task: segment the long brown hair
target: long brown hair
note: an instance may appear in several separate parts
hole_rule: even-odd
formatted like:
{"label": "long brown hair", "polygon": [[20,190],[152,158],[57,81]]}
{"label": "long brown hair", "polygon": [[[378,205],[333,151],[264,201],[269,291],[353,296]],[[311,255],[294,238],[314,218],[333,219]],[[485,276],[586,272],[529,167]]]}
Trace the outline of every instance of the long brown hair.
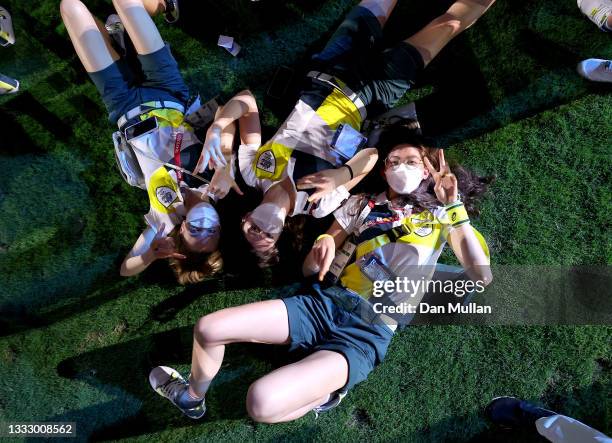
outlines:
{"label": "long brown hair", "polygon": [[195,253],[188,249],[180,233],[180,224],[168,235],[174,239],[177,251],[187,257],[181,260],[172,258],[169,259],[169,264],[179,284],[183,285],[199,283],[209,277],[221,272],[223,268],[223,260],[222,255],[219,249],[209,253]]}
{"label": "long brown hair", "polygon": [[[371,188],[379,192],[385,191],[389,185],[382,179],[385,160],[392,150],[400,145],[408,145],[418,148],[421,152],[421,156],[427,158],[435,169],[439,169],[438,153],[439,149],[431,147],[431,140],[421,135],[419,130],[415,129],[414,120],[405,119],[391,124],[384,128],[376,147],[379,153],[377,168],[380,172],[380,176],[373,179],[378,183],[373,183]],[[467,211],[472,216],[477,216],[479,212],[478,205],[482,197],[494,179],[494,176],[482,177],[458,164],[450,163],[451,170],[457,178],[459,193]],[[421,182],[417,189],[410,194],[403,197],[406,203],[412,205],[418,210],[432,210],[441,205],[436,196],[434,189],[435,183],[431,175]]]}

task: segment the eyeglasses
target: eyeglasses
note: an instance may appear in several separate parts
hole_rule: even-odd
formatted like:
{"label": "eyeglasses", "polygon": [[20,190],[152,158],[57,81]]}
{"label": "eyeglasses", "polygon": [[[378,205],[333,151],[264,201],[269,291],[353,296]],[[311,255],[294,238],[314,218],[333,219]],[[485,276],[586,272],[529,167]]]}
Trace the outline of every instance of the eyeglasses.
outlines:
{"label": "eyeglasses", "polygon": [[190,223],[188,223],[188,229],[191,235],[195,236],[196,237],[204,237],[213,236],[219,231],[218,227],[210,228],[199,227],[194,225]]}
{"label": "eyeglasses", "polygon": [[410,158],[406,160],[402,160],[398,157],[387,157],[385,160],[385,165],[388,167],[396,167],[402,164],[405,164],[409,166],[415,167],[423,164],[423,162],[415,159],[416,158]]}
{"label": "eyeglasses", "polygon": [[[251,222],[246,232],[254,235],[258,235],[263,236],[267,239],[274,240],[274,237],[270,234],[264,231],[258,227],[255,223]],[[246,216],[245,218],[242,219],[242,223],[244,226],[244,224],[247,220]]]}

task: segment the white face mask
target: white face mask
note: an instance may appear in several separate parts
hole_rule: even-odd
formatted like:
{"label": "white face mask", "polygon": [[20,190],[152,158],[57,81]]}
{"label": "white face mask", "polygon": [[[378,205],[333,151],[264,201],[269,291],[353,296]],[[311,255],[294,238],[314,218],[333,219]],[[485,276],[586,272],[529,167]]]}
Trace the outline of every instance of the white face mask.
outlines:
{"label": "white face mask", "polygon": [[389,168],[385,171],[385,176],[390,187],[396,192],[402,195],[407,195],[417,189],[423,178],[423,169],[417,166],[409,166],[403,163],[397,166]]}
{"label": "white face mask", "polygon": [[191,208],[187,215],[186,219],[188,228],[191,234],[197,236],[203,235],[217,229],[221,223],[217,212],[210,203],[203,202],[197,204]]}
{"label": "white face mask", "polygon": [[251,214],[250,217],[253,223],[257,225],[258,228],[267,233],[272,235],[281,233],[284,225],[284,221],[286,217],[286,212],[284,208],[272,203],[264,203],[255,208]]}

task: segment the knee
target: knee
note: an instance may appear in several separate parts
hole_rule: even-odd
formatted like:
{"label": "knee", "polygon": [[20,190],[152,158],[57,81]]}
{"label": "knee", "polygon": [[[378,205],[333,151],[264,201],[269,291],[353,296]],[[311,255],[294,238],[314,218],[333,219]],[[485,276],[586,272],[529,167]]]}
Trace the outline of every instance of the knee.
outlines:
{"label": "knee", "polygon": [[280,413],[278,402],[274,400],[272,391],[266,387],[260,379],[252,384],[249,388],[246,399],[246,406],[247,412],[251,419],[257,422],[266,423],[273,423],[277,421],[278,414]]}
{"label": "knee", "polygon": [[219,335],[217,332],[218,328],[216,324],[215,318],[213,314],[209,314],[200,318],[196,323],[194,327],[194,338],[202,345],[208,345],[213,344],[218,341]]}
{"label": "knee", "polygon": [[68,17],[72,18],[73,17],[75,18],[84,13],[88,13],[86,6],[79,0],[61,0],[60,7],[60,11],[61,15],[64,19]]}

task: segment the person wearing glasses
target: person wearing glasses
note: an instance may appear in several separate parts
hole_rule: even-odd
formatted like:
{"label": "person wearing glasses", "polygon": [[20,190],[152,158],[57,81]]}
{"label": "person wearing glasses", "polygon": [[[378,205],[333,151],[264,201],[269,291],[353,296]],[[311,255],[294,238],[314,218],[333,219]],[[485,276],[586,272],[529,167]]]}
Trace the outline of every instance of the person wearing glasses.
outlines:
{"label": "person wearing glasses", "polygon": [[[396,0],[363,0],[346,17],[323,50],[313,56],[309,73],[299,99],[288,117],[273,137],[262,145],[258,143],[243,145],[239,155],[240,171],[247,184],[258,187],[264,193],[262,202],[243,219],[242,230],[263,268],[279,261],[276,244],[288,217],[304,214],[322,217],[330,213],[349,197],[349,191],[375,164],[377,156],[372,146],[363,150],[366,141],[359,134],[366,117],[374,118],[393,108],[414,82],[417,76],[451,39],[473,24],[496,0],[460,0],[451,5],[449,9],[407,40],[385,49],[383,45],[383,28],[396,4]],[[199,167],[212,166],[223,163],[222,155],[209,144],[204,149]]]}
{"label": "person wearing glasses", "polygon": [[[156,260],[167,258],[180,284],[195,283],[222,270],[223,260],[219,251],[220,231],[219,217],[214,206],[215,200],[226,195],[233,183],[226,181],[223,171],[202,173],[203,181],[188,173],[196,167],[203,145],[196,135],[193,127],[184,121],[190,99],[190,94],[167,44],[163,40],[150,15],[163,13],[167,22],[174,22],[178,17],[178,0],[114,0],[113,4],[118,14],[115,25],[120,24],[128,34],[138,55],[143,81],[138,83],[126,59],[120,56],[105,26],[78,0],[61,0],[60,11],[69,35],[81,62],[99,91],[108,112],[110,122],[118,125],[119,131],[115,135],[131,145],[149,197],[150,211],[145,215],[146,227],[121,265],[120,275],[130,276],[140,273]],[[221,143],[232,145],[234,126],[228,125],[220,136]]]}
{"label": "person wearing glasses", "polygon": [[[171,367],[157,366],[148,374],[151,387],[189,417],[195,419],[203,417],[206,411],[205,397],[222,364],[226,345],[241,342],[286,345],[309,354],[300,360],[277,369],[257,380],[249,387],[245,407],[250,417],[258,422],[275,423],[295,420],[314,410],[316,414],[336,407],[349,389],[363,380],[384,357],[398,322],[409,322],[409,318],[384,317],[372,309],[375,286],[379,283],[392,283],[395,277],[430,278],[445,243],[449,243],[470,278],[485,286],[492,280],[487,246],[470,224],[470,214],[476,214],[476,202],[486,188],[486,181],[459,168],[452,172],[441,151],[430,147],[414,135],[409,127],[391,127],[381,135],[377,148],[386,187],[379,195],[352,197],[334,213],[335,221],[327,232],[318,238],[303,266],[304,275],[318,275],[327,285],[316,283],[287,298],[262,301],[221,310],[201,317],[195,325],[190,373],[187,379]],[[447,11],[401,45],[384,54],[389,62],[382,73],[399,77],[397,94],[402,95],[416,71],[428,63],[452,37],[475,22],[494,1],[458,0]],[[371,30],[379,32],[394,5],[395,1],[364,1],[351,13],[330,45],[338,51],[340,58],[348,56],[342,49],[351,48],[354,38],[370,42]],[[276,156],[265,154],[270,148],[257,153],[268,160],[263,167],[271,167]],[[371,94],[381,94],[389,89],[378,89],[378,82],[368,81]],[[409,303],[418,303],[423,294],[414,294]],[[296,122],[290,117],[284,128],[290,130]],[[402,294],[391,293],[388,298],[395,302]],[[346,241],[350,235],[354,246],[350,248]],[[341,248],[339,259],[335,263],[336,250]],[[304,112],[309,112],[305,105],[298,104]],[[314,108],[310,119],[316,119]],[[335,51],[323,51],[330,56]]]}

